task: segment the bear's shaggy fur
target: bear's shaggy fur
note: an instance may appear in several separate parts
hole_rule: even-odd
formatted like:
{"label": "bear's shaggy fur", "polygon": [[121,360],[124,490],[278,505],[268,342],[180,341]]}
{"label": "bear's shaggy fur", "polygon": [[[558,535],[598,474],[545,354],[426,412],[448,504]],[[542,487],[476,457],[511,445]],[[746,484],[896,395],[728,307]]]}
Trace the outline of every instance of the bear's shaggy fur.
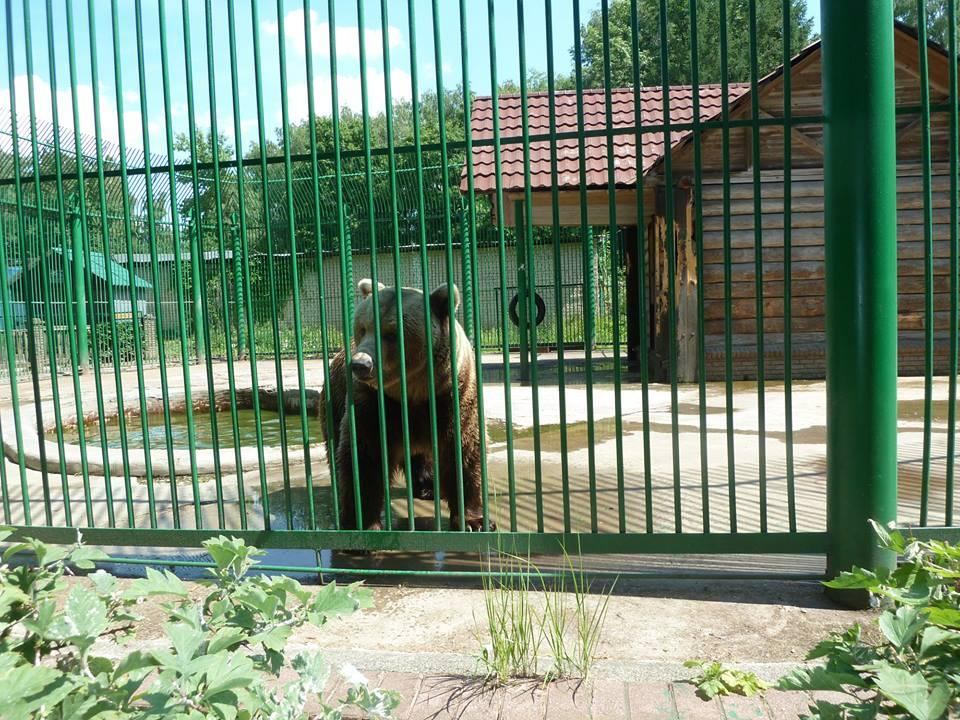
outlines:
{"label": "bear's shaggy fur", "polygon": [[[412,480],[417,496],[432,496],[434,466],[439,470],[439,490],[450,511],[450,528],[459,529],[456,455],[457,439],[454,424],[453,381],[458,385],[465,530],[482,530],[480,433],[486,430],[479,425],[477,397],[477,376],[473,348],[459,322],[454,322],[457,374],[454,379],[451,358],[448,286],[442,284],[428,296],[433,349],[426,348],[424,293],[414,288],[401,288]],[[377,285],[380,314],[381,364],[387,445],[385,453],[381,447],[378,402],[373,286],[369,279],[359,282],[360,298],[354,313],[354,336],[349,357],[342,350],[331,361],[330,376],[321,394],[321,407],[325,406],[327,392],[332,402],[333,427],[323,425],[328,457],[336,465],[341,528],[357,529],[357,518],[353,479],[356,472],[360,483],[361,529],[380,529],[385,500],[382,461],[386,456],[389,476],[404,469],[404,452],[401,409],[401,358],[397,339],[396,288]],[[433,361],[439,459],[435,466],[432,452],[427,355],[431,354]],[[353,465],[347,397],[348,382],[352,386],[358,466]],[[459,307],[459,291],[453,286],[454,307]]]}

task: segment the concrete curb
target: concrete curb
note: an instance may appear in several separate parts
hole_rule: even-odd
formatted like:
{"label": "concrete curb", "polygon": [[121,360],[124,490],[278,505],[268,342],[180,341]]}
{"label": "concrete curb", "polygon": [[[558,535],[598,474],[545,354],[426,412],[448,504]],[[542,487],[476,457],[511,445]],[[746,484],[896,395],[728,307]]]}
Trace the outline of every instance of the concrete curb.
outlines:
{"label": "concrete curb", "polygon": [[[18,446],[22,448],[22,461],[25,467],[39,471],[61,472],[60,451],[57,441],[40,438],[35,424],[26,419],[35,417],[35,403],[28,403],[16,408],[6,408],[1,416],[3,452],[8,459],[15,463],[21,462]],[[218,467],[213,449],[198,449],[193,453],[183,449],[173,449],[173,476],[190,476],[194,469],[201,475],[214,474]],[[107,453],[106,462],[100,444],[86,443],[86,466],[90,475],[104,476],[106,467],[113,476],[126,476],[125,465],[119,448]],[[65,442],[63,448],[63,467],[68,474],[82,474],[84,466],[80,445]],[[144,449],[128,448],[126,466],[131,477],[147,476],[147,458]],[[151,471],[154,477],[168,477],[172,474],[166,446],[150,451]],[[234,448],[219,450],[220,473],[233,473],[237,471],[237,453]],[[267,445],[263,450],[263,463],[266,468],[281,466],[283,462],[283,448]],[[244,467],[254,467],[260,464],[259,449],[254,446],[241,446],[239,463]],[[61,403],[60,411],[61,427],[76,426],[80,420],[74,404]],[[48,419],[43,429],[44,434],[56,429],[54,399],[41,402],[41,415]],[[148,390],[144,403],[148,413],[163,411],[163,396],[158,392]],[[208,410],[209,404],[206,387],[192,387],[195,412]],[[275,387],[260,387],[259,392],[262,408],[269,409],[277,404]],[[186,408],[186,394],[182,391],[168,392],[167,397],[172,412]],[[236,388],[238,408],[252,407],[252,388]],[[305,455],[303,447],[287,447],[288,462],[292,464],[303,464]],[[139,402],[124,404],[124,411],[130,422],[136,422],[141,410]],[[105,417],[114,417],[119,413],[116,399],[104,398]],[[215,407],[229,406],[229,391],[218,390],[214,397]],[[309,445],[311,460],[325,458],[325,448],[321,443]],[[81,407],[97,407],[97,396],[89,394],[81,398]],[[309,400],[314,400],[319,408],[318,391],[309,389],[308,412],[316,413]],[[84,412],[82,422],[96,421],[100,416],[97,412]],[[23,443],[18,443],[17,431],[18,424]],[[285,390],[285,397],[299,390]]]}

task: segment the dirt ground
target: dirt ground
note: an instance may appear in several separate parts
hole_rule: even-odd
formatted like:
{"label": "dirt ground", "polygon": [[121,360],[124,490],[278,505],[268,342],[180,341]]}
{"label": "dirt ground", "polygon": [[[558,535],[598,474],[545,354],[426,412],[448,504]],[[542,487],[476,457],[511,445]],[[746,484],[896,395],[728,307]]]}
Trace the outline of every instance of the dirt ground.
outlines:
{"label": "dirt ground", "polygon": [[[816,583],[797,581],[712,581],[675,580],[635,582],[614,588],[596,665],[597,676],[621,680],[673,681],[690,675],[681,665],[688,659],[711,659],[746,667],[772,678],[801,661],[808,649],[829,632],[845,629],[856,622],[872,626],[872,612],[844,610],[830,601]],[[485,641],[483,590],[470,588],[434,588],[383,585],[373,587],[374,607],[316,629],[311,626],[299,629],[290,640],[291,647],[323,648],[336,663],[349,662],[364,671],[457,673],[469,674],[477,669],[476,657]],[[160,641],[167,616],[161,606],[162,599],[152,599],[136,608],[144,620],[137,625],[138,646],[149,646]],[[192,596],[199,601],[207,591],[200,584],[190,582]],[[105,641],[98,650],[109,656],[123,651]],[[542,608],[542,596],[534,592],[534,604]],[[87,582],[80,577],[68,579],[70,583]]]}

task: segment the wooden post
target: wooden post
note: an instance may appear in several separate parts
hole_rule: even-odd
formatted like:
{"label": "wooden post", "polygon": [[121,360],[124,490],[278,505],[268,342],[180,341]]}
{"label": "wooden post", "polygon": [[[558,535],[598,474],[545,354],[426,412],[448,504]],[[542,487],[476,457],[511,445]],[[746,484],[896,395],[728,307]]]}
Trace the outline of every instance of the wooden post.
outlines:
{"label": "wooden post", "polygon": [[676,296],[674,300],[676,306],[677,378],[679,382],[693,382],[697,380],[697,358],[698,350],[697,323],[698,299],[696,249],[694,245],[694,211],[692,195],[689,187],[679,187],[674,189],[674,217],[676,225],[676,270],[677,276],[675,280]]}
{"label": "wooden post", "polygon": [[622,228],[624,258],[626,273],[626,295],[624,299],[627,319],[627,340],[628,358],[627,367],[629,372],[639,374],[642,336],[640,319],[641,315],[641,303],[646,302],[646,298],[639,297],[640,278],[639,273],[641,269],[640,254],[642,250],[639,246],[640,230],[636,225]]}

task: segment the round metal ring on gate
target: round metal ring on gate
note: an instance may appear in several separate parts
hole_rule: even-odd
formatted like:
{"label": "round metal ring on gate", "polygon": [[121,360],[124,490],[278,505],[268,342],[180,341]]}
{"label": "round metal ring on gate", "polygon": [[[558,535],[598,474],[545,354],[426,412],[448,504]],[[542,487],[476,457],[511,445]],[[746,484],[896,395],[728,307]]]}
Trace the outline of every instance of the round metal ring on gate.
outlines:
{"label": "round metal ring on gate", "polygon": [[[545,302],[539,293],[535,293],[535,300],[537,308],[536,325],[539,326],[545,318],[546,310]],[[519,295],[515,294],[510,303],[508,309],[509,316],[514,325],[519,327],[520,322],[517,308],[519,300]]]}

